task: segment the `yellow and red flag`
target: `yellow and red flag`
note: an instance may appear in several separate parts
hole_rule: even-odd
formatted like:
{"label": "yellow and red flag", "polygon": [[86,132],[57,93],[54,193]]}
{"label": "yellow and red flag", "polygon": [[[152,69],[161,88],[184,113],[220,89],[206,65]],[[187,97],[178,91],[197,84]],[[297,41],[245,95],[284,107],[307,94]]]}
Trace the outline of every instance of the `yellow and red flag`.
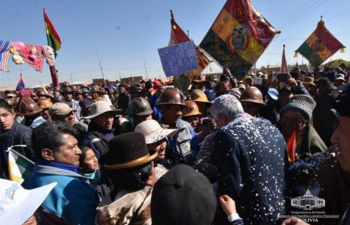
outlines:
{"label": "yellow and red flag", "polygon": [[293,133],[289,140],[287,144],[287,149],[288,157],[290,164],[294,164],[295,160],[296,141],[296,132],[293,132]]}
{"label": "yellow and red flag", "polygon": [[[176,76],[174,81],[179,89],[186,91],[192,82],[195,77],[199,75],[202,71],[210,62],[210,61],[203,52],[200,51],[200,47],[196,46],[196,51],[198,62],[198,70],[186,73],[182,75]],[[175,45],[184,42],[191,41],[191,39],[190,39],[176,22],[173,15],[173,13],[171,10],[171,32],[170,37],[169,46]]]}
{"label": "yellow and red flag", "polygon": [[324,21],[321,20],[318,24],[316,29],[307,39],[295,52],[295,58],[298,52],[306,58],[314,68],[318,67],[330,57],[340,49],[344,50],[345,46],[336,39],[329,31],[325,26]]}
{"label": "yellow and red flag", "polygon": [[279,33],[260,13],[249,0],[228,0],[221,11],[208,32],[201,43],[200,46],[219,63],[223,66],[228,66],[232,74],[239,79],[242,79],[248,72],[268,46],[276,34]]}
{"label": "yellow and red flag", "polygon": [[47,16],[45,8],[44,10],[43,8],[45,26],[46,32],[47,37],[48,45],[54,49],[55,56],[57,56],[57,53],[60,48],[61,48],[61,43],[62,45],[60,38],[56,29],[48,16]]}

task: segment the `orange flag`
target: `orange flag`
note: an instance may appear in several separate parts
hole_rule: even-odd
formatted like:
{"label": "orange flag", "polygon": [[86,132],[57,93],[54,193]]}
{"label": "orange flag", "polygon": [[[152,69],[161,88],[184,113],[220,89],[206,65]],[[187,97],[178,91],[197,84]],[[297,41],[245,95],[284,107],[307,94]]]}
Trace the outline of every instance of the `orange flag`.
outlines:
{"label": "orange flag", "polygon": [[295,156],[296,142],[296,132],[293,132],[293,133],[289,140],[287,144],[287,147],[288,157],[290,164],[294,164],[295,160]]}

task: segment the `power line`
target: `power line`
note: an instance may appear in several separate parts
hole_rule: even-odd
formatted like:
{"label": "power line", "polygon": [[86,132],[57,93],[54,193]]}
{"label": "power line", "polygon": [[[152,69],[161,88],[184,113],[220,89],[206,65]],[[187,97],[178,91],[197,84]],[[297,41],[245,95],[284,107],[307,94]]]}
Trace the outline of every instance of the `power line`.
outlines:
{"label": "power line", "polygon": [[293,15],[294,17],[299,11],[305,7],[311,2],[314,0],[309,0],[309,1],[295,12],[290,15],[284,20],[275,27],[278,27],[283,24],[292,19],[293,19]]}
{"label": "power line", "polygon": [[306,15],[308,15],[308,14],[316,9],[322,5],[329,0],[325,0],[321,2],[313,8],[309,10],[308,9],[312,7],[312,6],[306,9],[302,14],[298,16],[293,20],[289,23],[288,23],[281,28],[279,29],[283,30],[282,29],[287,27],[291,25],[296,22],[302,18]]}
{"label": "power line", "polygon": [[[292,40],[292,37],[300,36],[302,34],[313,29],[314,29],[314,27],[310,27],[301,32],[296,33],[296,34],[285,39],[280,39],[283,40]],[[340,16],[345,14],[346,13],[350,11],[350,9],[347,10],[340,14],[338,14],[335,16],[327,20],[325,20],[325,23],[329,22],[329,21],[334,19]],[[346,34],[338,34],[339,35],[335,35],[335,36],[344,35]],[[276,41],[279,41],[277,38]],[[349,33],[345,33],[347,34]]]}

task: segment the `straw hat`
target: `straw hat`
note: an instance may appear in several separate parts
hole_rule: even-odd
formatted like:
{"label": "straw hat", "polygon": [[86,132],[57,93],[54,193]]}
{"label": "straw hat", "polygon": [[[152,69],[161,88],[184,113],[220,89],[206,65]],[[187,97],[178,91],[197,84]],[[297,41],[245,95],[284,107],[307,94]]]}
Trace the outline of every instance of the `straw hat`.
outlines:
{"label": "straw hat", "polygon": [[37,188],[29,190],[24,189],[21,185],[15,182],[3,179],[0,179],[0,224],[23,224],[26,220],[30,218],[39,207],[49,194],[50,192],[57,184],[56,182]]}
{"label": "straw hat", "polygon": [[143,134],[145,138],[146,144],[150,144],[155,143],[165,138],[166,137],[170,137],[174,135],[177,131],[177,129],[164,129],[160,126],[158,122],[154,120],[147,120],[137,125],[135,129],[135,132],[138,132]]}
{"label": "straw hat", "polygon": [[90,112],[91,112],[90,116],[84,117],[86,119],[91,119],[108,112],[111,112],[117,115],[122,113],[122,110],[118,109],[114,109],[114,106],[113,108],[105,101],[97,101],[91,105],[90,108]]}
{"label": "straw hat", "polygon": [[144,165],[149,163],[157,157],[159,153],[155,152],[154,154],[150,155],[145,141],[144,135],[140,133],[134,132],[127,133],[121,134],[113,138],[109,142],[109,149],[111,154],[112,160],[103,166],[108,170],[117,170],[121,169],[132,168]]}

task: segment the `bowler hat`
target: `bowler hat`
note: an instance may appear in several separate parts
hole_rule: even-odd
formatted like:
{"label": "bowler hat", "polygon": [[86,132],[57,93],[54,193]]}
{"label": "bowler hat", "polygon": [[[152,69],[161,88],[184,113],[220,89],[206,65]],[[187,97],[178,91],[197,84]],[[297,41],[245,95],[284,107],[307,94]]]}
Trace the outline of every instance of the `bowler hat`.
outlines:
{"label": "bowler hat", "polygon": [[145,139],[143,134],[136,132],[131,132],[127,133],[121,134],[113,138],[109,142],[109,149],[111,154],[112,160],[106,163],[104,167],[109,170],[116,170],[136,167],[147,164],[156,158],[158,154],[155,152],[154,154],[150,155],[147,147]]}
{"label": "bowler hat", "polygon": [[338,88],[337,90],[333,91],[330,97],[331,97],[334,109],[336,110],[339,115],[343,116],[350,117],[350,84],[348,84]]}
{"label": "bowler hat", "polygon": [[178,164],[171,170],[161,177],[156,183],[152,194],[151,205],[151,209],[152,225],[181,225],[185,224],[208,225],[213,223],[217,207],[217,199],[213,188],[209,181],[206,177],[189,166],[182,164]]}

